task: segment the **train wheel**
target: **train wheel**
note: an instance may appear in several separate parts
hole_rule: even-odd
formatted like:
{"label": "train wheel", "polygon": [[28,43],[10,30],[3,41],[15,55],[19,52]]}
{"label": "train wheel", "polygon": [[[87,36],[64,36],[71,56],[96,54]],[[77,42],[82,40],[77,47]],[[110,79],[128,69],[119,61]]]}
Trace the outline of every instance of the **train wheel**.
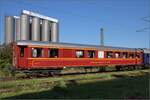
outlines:
{"label": "train wheel", "polygon": [[132,66],[129,66],[129,71],[133,70],[132,69]]}
{"label": "train wheel", "polygon": [[49,75],[54,77],[56,76],[59,76],[61,72],[61,70],[53,70],[55,71],[51,71],[50,70]]}
{"label": "train wheel", "polygon": [[142,67],[142,69],[146,69],[149,68],[149,67],[145,65],[141,65]]}
{"label": "train wheel", "polygon": [[120,71],[121,69],[121,67],[119,66],[114,67],[116,68],[116,71]]}
{"label": "train wheel", "polygon": [[14,67],[12,67],[10,68],[11,76],[15,77],[16,75],[16,71]]}
{"label": "train wheel", "polygon": [[135,70],[139,69],[138,68],[137,64],[136,66],[135,64]]}
{"label": "train wheel", "polygon": [[124,67],[125,70],[129,70],[130,67],[128,66],[124,66]]}
{"label": "train wheel", "polygon": [[107,69],[103,66],[104,67],[99,67],[99,72],[105,72],[106,70]]}
{"label": "train wheel", "polygon": [[120,67],[120,71],[124,71],[125,69],[125,67],[123,66],[118,66]]}
{"label": "train wheel", "polygon": [[84,67],[84,70],[86,74],[89,73],[88,69],[90,68],[88,67]]}
{"label": "train wheel", "polygon": [[26,78],[32,78],[32,77],[31,73],[24,73],[26,74]]}
{"label": "train wheel", "polygon": [[137,69],[136,68],[135,64],[133,67],[133,70]]}
{"label": "train wheel", "polygon": [[137,65],[136,68],[138,70],[142,69],[140,67],[140,66]]}
{"label": "train wheel", "polygon": [[54,72],[50,72],[50,76],[54,77],[55,76]]}

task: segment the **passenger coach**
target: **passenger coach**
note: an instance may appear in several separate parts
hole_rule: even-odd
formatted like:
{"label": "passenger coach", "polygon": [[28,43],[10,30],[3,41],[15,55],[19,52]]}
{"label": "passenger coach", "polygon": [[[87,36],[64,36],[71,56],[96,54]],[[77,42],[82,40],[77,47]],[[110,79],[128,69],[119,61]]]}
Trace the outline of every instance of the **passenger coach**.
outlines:
{"label": "passenger coach", "polygon": [[61,43],[44,42],[28,41],[19,41],[14,43],[13,44],[13,66],[18,70],[40,70],[44,69],[51,70],[58,69],[62,69],[65,67],[84,67],[91,66],[95,67],[114,66],[118,68],[120,68],[116,66],[131,66],[142,65],[143,63],[142,54],[143,56],[143,51],[140,49],[127,48],[117,47],[104,46],[88,45],[79,44]]}

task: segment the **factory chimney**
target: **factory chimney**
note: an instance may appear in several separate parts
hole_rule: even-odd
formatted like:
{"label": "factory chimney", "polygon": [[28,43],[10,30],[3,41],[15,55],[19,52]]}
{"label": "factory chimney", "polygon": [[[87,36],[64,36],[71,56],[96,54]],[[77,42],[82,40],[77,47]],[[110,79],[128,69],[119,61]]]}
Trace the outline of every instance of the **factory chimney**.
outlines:
{"label": "factory chimney", "polygon": [[104,46],[104,39],[103,28],[101,28],[100,31],[100,45],[103,46]]}

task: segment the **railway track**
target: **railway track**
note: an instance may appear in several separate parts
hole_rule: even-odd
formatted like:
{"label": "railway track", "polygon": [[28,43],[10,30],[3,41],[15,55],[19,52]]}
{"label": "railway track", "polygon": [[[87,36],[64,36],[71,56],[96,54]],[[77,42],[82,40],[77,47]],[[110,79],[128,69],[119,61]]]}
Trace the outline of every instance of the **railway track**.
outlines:
{"label": "railway track", "polygon": [[[59,78],[60,76],[60,78],[64,76],[68,76],[81,75],[86,74],[84,75],[95,74],[101,74],[102,73],[113,74],[117,72],[118,73],[123,72],[127,72],[123,70],[124,71],[120,71],[112,70],[111,71],[97,72],[87,72],[89,73],[85,72],[78,72],[66,73],[62,73],[57,75],[51,76],[33,76],[29,77],[25,76],[15,77],[0,77],[0,82],[13,81],[17,80],[15,81],[20,80],[25,80],[36,79],[43,78],[47,78],[51,77],[52,79],[52,77]],[[135,70],[127,70],[130,71],[143,71],[148,69],[137,69]],[[77,80],[82,80],[84,79],[80,79],[80,78]]]}

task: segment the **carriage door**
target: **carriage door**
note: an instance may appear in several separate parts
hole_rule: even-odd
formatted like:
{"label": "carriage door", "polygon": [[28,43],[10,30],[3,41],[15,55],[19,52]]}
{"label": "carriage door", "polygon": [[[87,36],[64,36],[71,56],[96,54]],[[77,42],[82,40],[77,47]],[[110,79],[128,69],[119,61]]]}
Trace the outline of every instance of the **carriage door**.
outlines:
{"label": "carriage door", "polygon": [[27,66],[27,59],[28,55],[27,50],[27,46],[20,46],[19,48],[19,52],[20,52],[18,56],[19,56],[18,59],[19,57],[18,61],[19,59],[19,67],[22,68],[26,68]]}

